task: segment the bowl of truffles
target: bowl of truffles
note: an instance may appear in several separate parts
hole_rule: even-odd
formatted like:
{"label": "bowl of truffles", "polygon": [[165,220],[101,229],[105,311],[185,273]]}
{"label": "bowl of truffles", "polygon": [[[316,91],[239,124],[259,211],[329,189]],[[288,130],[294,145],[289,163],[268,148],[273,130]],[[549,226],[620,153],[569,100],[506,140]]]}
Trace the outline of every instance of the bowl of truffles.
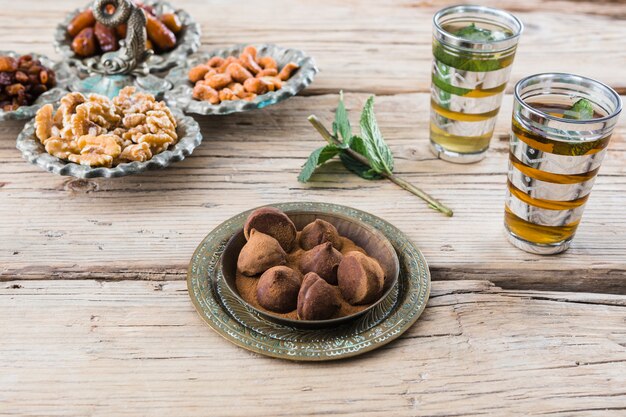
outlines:
{"label": "bowl of truffles", "polygon": [[335,213],[292,211],[286,213],[269,206],[254,210],[247,219],[243,228],[230,239],[222,255],[222,274],[229,289],[241,302],[267,320],[294,328],[316,328],[337,326],[360,317],[376,307],[387,297],[398,280],[399,272],[399,261],[393,246],[379,231],[354,218]]}
{"label": "bowl of truffles", "polygon": [[[154,51],[153,55],[148,59],[147,64],[151,72],[162,72],[177,65],[186,60],[188,56],[197,50],[200,44],[200,27],[187,12],[181,9],[177,9],[168,2],[148,0],[142,1],[133,0],[135,4],[143,10],[146,17],[146,32],[147,36],[146,49]],[[87,60],[98,57],[105,53],[115,51],[120,48],[120,41],[124,40],[127,34],[127,25],[123,24],[110,28],[96,21],[91,3],[84,7],[73,11],[57,27],[55,33],[55,48],[66,58],[69,65],[75,67],[82,73],[87,73]],[[109,4],[111,14],[115,11],[115,7]]]}
{"label": "bowl of truffles", "polygon": [[139,173],[151,168],[162,168],[189,155],[202,141],[199,125],[194,119],[179,112],[170,110],[164,102],[156,100],[152,94],[139,91],[134,87],[124,87],[114,99],[96,94],[84,95],[79,92],[68,93],[56,103],[43,105],[37,112],[34,119],[27,123],[17,139],[17,146],[26,160],[50,172],[82,178],[105,177],[116,177]]}
{"label": "bowl of truffles", "polygon": [[33,53],[23,55],[12,51],[0,51],[0,120],[23,120],[32,118],[43,105],[57,101],[67,92],[65,86],[71,74],[62,66],[56,65],[45,56]]}
{"label": "bowl of truffles", "polygon": [[170,105],[181,109],[185,112],[203,115],[221,115],[263,108],[294,96],[311,84],[318,70],[313,59],[301,50],[285,48],[273,44],[251,45],[240,44],[232,47],[194,55],[187,60],[186,64],[171,70],[166,78],[173,84],[173,89],[165,93],[165,99]]}

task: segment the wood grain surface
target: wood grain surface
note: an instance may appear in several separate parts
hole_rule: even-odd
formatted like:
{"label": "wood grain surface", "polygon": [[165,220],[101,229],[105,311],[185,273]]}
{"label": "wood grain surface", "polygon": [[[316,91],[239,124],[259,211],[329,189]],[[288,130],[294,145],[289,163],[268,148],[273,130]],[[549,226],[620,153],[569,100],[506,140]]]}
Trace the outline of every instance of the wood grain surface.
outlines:
{"label": "wood grain surface", "polygon": [[[199,118],[205,140],[190,158],[165,170],[110,180],[80,180],[52,175],[24,162],[10,139],[0,143],[0,234],[20,238],[0,240],[0,279],[86,278],[109,279],[184,279],[189,258],[203,237],[223,220],[252,207],[283,201],[328,201],[355,207],[385,218],[410,236],[424,252],[435,279],[488,279],[504,287],[626,293],[626,218],[622,209],[626,204],[626,126],[623,122],[616,131],[572,248],[562,256],[546,257],[524,253],[506,242],[502,225],[512,96],[506,96],[488,157],[477,165],[455,165],[436,159],[428,149],[429,94],[419,93],[377,97],[376,108],[382,131],[396,156],[396,172],[448,204],[456,213],[451,219],[429,209],[422,201],[387,181],[365,181],[347,172],[338,162],[325,167],[307,185],[297,182],[298,170],[310,152],[324,143],[305,118],[314,112],[329,125],[338,96],[334,95],[299,97],[260,111],[226,117]],[[367,96],[350,92],[345,98],[354,123]],[[0,124],[0,135],[5,138],[16,137],[23,123],[14,122]]]}
{"label": "wood grain surface", "polygon": [[502,290],[485,281],[434,282],[429,304],[419,321],[403,337],[376,351],[343,362],[295,363],[263,357],[231,345],[204,325],[188,299],[184,281],[149,282],[145,281],[99,282],[93,280],[17,281],[0,283],[0,379],[0,415],[83,416],[193,415],[262,417],[335,415],[350,416],[477,416],[482,415],[623,416],[626,409],[626,305],[624,297],[611,295]]}

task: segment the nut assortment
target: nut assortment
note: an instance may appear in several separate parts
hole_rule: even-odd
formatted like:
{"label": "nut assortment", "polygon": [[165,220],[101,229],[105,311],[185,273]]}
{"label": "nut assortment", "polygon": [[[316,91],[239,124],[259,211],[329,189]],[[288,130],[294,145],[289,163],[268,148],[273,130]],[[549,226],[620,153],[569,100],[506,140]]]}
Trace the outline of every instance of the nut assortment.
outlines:
{"label": "nut assortment", "polygon": [[256,47],[248,45],[238,57],[230,56],[223,58],[219,56],[214,56],[204,63],[189,69],[188,78],[194,86],[192,95],[195,100],[207,101],[213,104],[218,104],[223,101],[234,100],[253,100],[256,96],[281,89],[282,83],[288,80],[299,67],[296,63],[290,62],[279,69],[276,60],[270,56],[258,56]]}
{"label": "nut assortment", "polygon": [[56,85],[56,81],[55,72],[51,69],[44,66],[38,59],[34,59],[31,55],[24,55],[17,58],[10,56],[0,56],[0,109],[7,111],[12,111],[17,109],[22,106],[33,104],[39,96]]}
{"label": "nut assortment", "polygon": [[[92,9],[88,8],[75,16],[67,27],[67,34],[72,40],[71,47],[75,54],[84,58],[119,49],[119,40],[125,38],[127,28],[125,24],[112,28],[107,27],[96,21]],[[146,49],[151,49],[158,53],[166,52],[171,50],[177,45],[177,36],[181,33],[183,26],[178,16],[174,13],[165,13],[158,16],[152,7],[135,0],[135,4],[144,10],[147,19],[146,30],[148,37],[146,44]],[[114,6],[110,6],[109,14],[114,12]]]}
{"label": "nut assortment", "polygon": [[87,97],[77,92],[69,93],[61,99],[60,105],[55,112],[51,104],[44,105],[37,113],[35,120],[35,133],[49,154],[74,163],[95,167],[111,167],[123,162],[144,161],[176,144],[178,137],[176,132],[177,124],[170,110],[164,102],[158,101],[150,94],[136,91],[134,87],[126,87],[112,100],[100,95],[92,94]]}
{"label": "nut assortment", "polygon": [[238,255],[236,281],[238,290],[245,300],[266,310],[304,320],[322,320],[349,315],[376,301],[383,293],[385,274],[378,261],[368,255],[350,240],[341,236],[331,223],[317,219],[298,232],[294,224],[286,214],[272,207],[265,207],[256,210],[250,214],[244,226],[244,234],[247,241]]}

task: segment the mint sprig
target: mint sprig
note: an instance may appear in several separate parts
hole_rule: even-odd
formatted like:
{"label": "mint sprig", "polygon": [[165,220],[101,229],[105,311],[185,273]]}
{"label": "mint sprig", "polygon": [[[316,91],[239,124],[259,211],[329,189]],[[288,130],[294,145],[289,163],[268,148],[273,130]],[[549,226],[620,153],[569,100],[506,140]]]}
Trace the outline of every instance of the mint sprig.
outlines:
{"label": "mint sprig", "polygon": [[583,120],[588,120],[593,118],[594,114],[594,109],[592,104],[588,99],[581,98],[575,102],[573,106],[568,110],[564,110],[564,118],[570,119]]}
{"label": "mint sprig", "polygon": [[453,216],[453,211],[420,189],[401,178],[393,174],[394,163],[393,154],[386,143],[378,126],[374,112],[374,96],[368,98],[361,115],[360,124],[361,136],[353,135],[347,112],[343,100],[343,96],[341,93],[333,125],[333,133],[329,132],[316,116],[310,115],[308,120],[328,143],[326,146],[316,149],[306,161],[298,178],[299,182],[308,182],[316,169],[324,163],[338,155],[346,168],[352,172],[367,180],[387,179],[426,201],[430,207],[448,216]]}

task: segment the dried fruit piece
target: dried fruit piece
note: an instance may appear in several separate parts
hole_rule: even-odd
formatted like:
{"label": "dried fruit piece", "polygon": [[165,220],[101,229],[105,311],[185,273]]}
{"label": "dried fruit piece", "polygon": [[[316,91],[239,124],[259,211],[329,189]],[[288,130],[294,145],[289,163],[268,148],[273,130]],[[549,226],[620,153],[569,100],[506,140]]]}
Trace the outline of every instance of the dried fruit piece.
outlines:
{"label": "dried fruit piece", "polygon": [[174,34],[178,34],[182,29],[182,23],[178,17],[175,13],[166,13],[162,15],[161,14],[160,19]]}
{"label": "dried fruit piece", "polygon": [[82,57],[88,57],[94,55],[96,52],[96,41],[93,28],[88,27],[81,30],[79,34],[74,38],[71,45],[74,52],[78,55]]}
{"label": "dried fruit piece", "polygon": [[13,72],[17,70],[18,68],[18,63],[16,59],[10,56],[1,56],[0,59],[0,72]]}
{"label": "dried fruit piece", "polygon": [[93,12],[91,8],[77,14],[68,25],[67,30],[68,34],[72,37],[76,36],[85,28],[94,26],[96,22]]}
{"label": "dried fruit piece", "polygon": [[118,40],[115,31],[111,28],[105,26],[98,21],[95,25],[94,30],[95,37],[97,38],[100,49],[104,52],[116,51],[119,47]]}
{"label": "dried fruit piece", "polygon": [[147,34],[150,39],[160,50],[165,51],[173,49],[176,45],[176,37],[172,31],[163,23],[151,14],[146,14],[147,21],[146,24],[146,28]]}

